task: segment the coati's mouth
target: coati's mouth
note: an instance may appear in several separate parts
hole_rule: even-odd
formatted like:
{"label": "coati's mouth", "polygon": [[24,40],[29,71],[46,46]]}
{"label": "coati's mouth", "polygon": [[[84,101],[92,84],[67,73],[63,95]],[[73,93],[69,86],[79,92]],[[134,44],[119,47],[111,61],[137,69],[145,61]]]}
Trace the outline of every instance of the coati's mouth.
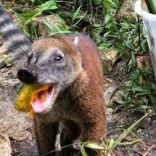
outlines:
{"label": "coati's mouth", "polygon": [[34,112],[36,113],[40,113],[47,112],[52,106],[52,104],[54,101],[55,85],[51,85],[49,86],[44,86],[39,89],[33,93],[32,92],[31,103],[32,107]]}

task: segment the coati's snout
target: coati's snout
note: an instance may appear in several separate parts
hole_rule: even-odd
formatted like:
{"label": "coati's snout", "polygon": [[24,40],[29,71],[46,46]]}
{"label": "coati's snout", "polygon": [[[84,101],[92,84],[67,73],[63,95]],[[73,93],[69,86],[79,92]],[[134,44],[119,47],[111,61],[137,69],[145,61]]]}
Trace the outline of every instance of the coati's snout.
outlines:
{"label": "coati's snout", "polygon": [[17,75],[18,79],[24,83],[29,84],[34,83],[36,81],[37,77],[37,76],[35,72],[36,71],[31,71],[31,70],[25,67],[26,68],[22,68],[18,70]]}

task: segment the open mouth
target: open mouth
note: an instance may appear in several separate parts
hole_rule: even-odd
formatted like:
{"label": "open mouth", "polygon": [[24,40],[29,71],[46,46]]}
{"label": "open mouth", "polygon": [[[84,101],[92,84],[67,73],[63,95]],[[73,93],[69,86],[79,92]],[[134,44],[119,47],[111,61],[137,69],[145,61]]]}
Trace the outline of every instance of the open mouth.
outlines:
{"label": "open mouth", "polygon": [[55,86],[53,85],[49,86],[44,86],[40,88],[34,92],[32,93],[31,100],[31,104],[34,112],[39,113],[45,112],[49,110],[50,109],[53,102],[53,99],[55,90]]}

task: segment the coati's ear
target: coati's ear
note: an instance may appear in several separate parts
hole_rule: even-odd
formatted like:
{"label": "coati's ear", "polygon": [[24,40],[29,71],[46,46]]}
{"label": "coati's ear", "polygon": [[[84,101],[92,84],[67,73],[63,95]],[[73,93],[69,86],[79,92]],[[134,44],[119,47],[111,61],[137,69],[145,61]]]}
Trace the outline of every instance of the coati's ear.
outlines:
{"label": "coati's ear", "polygon": [[73,43],[74,43],[77,53],[79,51],[78,48],[78,44],[79,40],[77,35],[74,39]]}
{"label": "coati's ear", "polygon": [[73,42],[74,42],[75,47],[77,48],[78,46],[78,37],[76,36]]}

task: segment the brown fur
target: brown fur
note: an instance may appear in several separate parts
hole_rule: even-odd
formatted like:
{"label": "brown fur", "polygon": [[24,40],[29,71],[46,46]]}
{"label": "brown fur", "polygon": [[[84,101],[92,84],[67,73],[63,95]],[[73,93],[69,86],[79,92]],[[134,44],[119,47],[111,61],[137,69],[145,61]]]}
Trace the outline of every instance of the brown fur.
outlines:
{"label": "brown fur", "polygon": [[[40,155],[47,153],[55,149],[55,143],[56,135],[58,131],[59,122],[63,123],[64,127],[61,134],[61,146],[64,146],[70,144],[79,137],[81,138],[81,141],[91,141],[99,143],[101,138],[105,137],[106,131],[106,108],[103,95],[103,75],[101,62],[98,55],[96,47],[89,37],[82,35],[78,35],[78,45],[76,48],[73,42],[75,35],[69,36],[56,36],[43,39],[35,42],[32,49],[38,49],[44,51],[50,47],[57,47],[64,52],[69,54],[67,59],[71,59],[74,64],[76,64],[77,76],[72,81],[70,85],[59,93],[56,99],[52,109],[48,112],[44,114],[37,114],[34,122],[35,132],[39,149]],[[75,56],[78,49],[80,57]],[[65,76],[70,76],[70,73],[68,73],[68,68]]]}

